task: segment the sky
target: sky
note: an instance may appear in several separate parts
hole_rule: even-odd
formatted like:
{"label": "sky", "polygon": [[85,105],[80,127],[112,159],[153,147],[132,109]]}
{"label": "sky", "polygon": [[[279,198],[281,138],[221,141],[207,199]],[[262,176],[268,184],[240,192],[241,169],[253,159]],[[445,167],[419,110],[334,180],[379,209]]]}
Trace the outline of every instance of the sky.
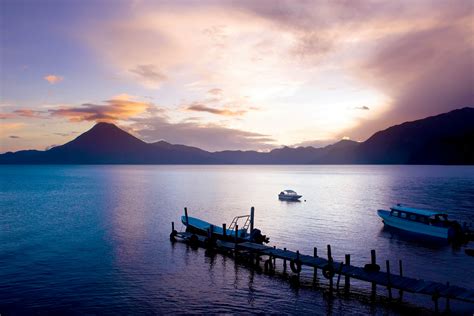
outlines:
{"label": "sky", "polygon": [[171,143],[191,145],[212,151],[234,149],[266,151],[279,146],[323,146],[345,138],[363,142],[375,132],[396,124],[474,105],[474,2],[461,0],[445,1],[290,1],[119,1],[0,0],[0,152],[34,149],[42,150],[68,142],[101,121],[114,123],[146,142],[165,140]]}

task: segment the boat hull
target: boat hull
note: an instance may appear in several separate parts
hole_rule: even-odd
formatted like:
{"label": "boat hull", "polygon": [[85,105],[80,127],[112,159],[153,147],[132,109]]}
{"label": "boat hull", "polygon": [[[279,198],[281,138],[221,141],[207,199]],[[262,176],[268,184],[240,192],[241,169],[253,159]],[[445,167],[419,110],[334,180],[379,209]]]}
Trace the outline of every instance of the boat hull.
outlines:
{"label": "boat hull", "polygon": [[[213,226],[212,233],[220,239],[224,239],[224,231],[222,227],[213,225],[212,224],[194,217],[188,217],[188,223],[186,223],[186,217],[182,215],[181,219],[182,223],[186,226],[186,230],[193,233],[205,236],[209,235],[208,234],[208,229],[210,229],[211,225]],[[239,229],[238,232],[239,239],[247,239],[248,235],[246,229]],[[227,239],[235,239],[235,230],[226,229],[226,235]]]}
{"label": "boat hull", "polygon": [[303,196],[299,195],[294,195],[290,196],[286,195],[279,195],[279,199],[281,200],[288,201],[297,201]]}
{"label": "boat hull", "polygon": [[403,219],[398,217],[391,216],[390,211],[384,210],[378,210],[378,215],[382,218],[385,225],[396,228],[402,230],[423,235],[445,239],[449,239],[449,228],[442,227],[438,227],[421,223]]}

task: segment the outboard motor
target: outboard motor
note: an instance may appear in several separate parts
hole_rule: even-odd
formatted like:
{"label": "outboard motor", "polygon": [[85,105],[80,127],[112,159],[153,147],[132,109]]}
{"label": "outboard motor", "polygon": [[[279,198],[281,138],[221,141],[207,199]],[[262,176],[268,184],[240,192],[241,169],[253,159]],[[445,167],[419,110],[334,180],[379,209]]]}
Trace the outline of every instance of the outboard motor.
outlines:
{"label": "outboard motor", "polygon": [[269,238],[264,235],[262,235],[260,230],[255,228],[255,229],[252,230],[250,234],[250,241],[256,243],[260,244],[269,242]]}

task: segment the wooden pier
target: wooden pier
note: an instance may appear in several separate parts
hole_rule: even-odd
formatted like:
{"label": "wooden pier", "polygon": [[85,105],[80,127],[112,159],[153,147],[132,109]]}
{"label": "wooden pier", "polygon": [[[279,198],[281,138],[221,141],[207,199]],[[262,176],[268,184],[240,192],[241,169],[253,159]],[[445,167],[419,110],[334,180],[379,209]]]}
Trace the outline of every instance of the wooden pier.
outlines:
{"label": "wooden pier", "polygon": [[287,270],[287,262],[299,281],[302,266],[313,268],[315,281],[318,269],[322,271],[322,275],[329,281],[329,292],[333,292],[335,276],[337,279],[337,289],[339,289],[340,278],[344,275],[344,291],[349,291],[351,278],[372,283],[372,295],[375,296],[376,286],[382,286],[387,288],[390,300],[392,297],[392,289],[398,289],[400,300],[404,292],[428,295],[432,297],[435,305],[435,311],[438,312],[438,301],[441,297],[446,299],[446,307],[451,299],[474,303],[474,289],[469,289],[442,283],[429,281],[403,276],[401,260],[399,263],[399,275],[390,272],[390,263],[387,259],[385,266],[385,272],[380,271],[380,267],[376,262],[375,250],[371,250],[371,262],[362,267],[350,265],[350,255],[346,255],[344,262],[335,262],[331,254],[331,246],[327,245],[327,258],[318,257],[316,247],[313,256],[301,254],[297,251],[291,251],[249,242],[240,242],[229,240],[225,241],[212,238],[211,232],[208,237],[197,235],[187,232],[175,232],[173,223],[170,237],[172,241],[180,240],[197,247],[203,247],[230,254],[237,258],[241,256],[245,256],[259,266],[263,258],[265,271],[271,273],[275,271],[276,259],[282,260],[284,274]]}

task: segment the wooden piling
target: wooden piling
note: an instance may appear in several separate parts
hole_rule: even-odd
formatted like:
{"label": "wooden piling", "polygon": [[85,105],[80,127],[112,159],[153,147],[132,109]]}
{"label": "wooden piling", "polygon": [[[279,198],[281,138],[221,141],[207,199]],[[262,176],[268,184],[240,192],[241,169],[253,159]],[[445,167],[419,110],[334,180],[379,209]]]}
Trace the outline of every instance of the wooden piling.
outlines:
{"label": "wooden piling", "polygon": [[[448,298],[446,298],[446,313],[449,314],[450,314],[450,299]],[[450,286],[450,282],[448,282],[445,284],[449,287]]]}
{"label": "wooden piling", "polygon": [[226,225],[226,223],[223,223],[222,226],[223,230],[223,234],[224,240],[227,236]]}
{"label": "wooden piling", "polygon": [[[317,268],[315,265],[313,273],[313,283],[316,283],[317,277]],[[315,246],[313,249],[313,257],[316,258],[317,256],[317,249]]]}
{"label": "wooden piling", "polygon": [[[273,256],[273,267],[275,270],[276,266],[276,258],[277,257]],[[273,246],[274,249],[276,249],[276,246]]]}
{"label": "wooden piling", "polygon": [[390,264],[389,260],[386,260],[387,283],[387,287],[389,296],[389,300],[392,300],[391,280],[390,277]]}
{"label": "wooden piling", "polygon": [[185,216],[186,225],[187,227],[189,226],[189,222],[188,215],[187,207],[184,208]]}
{"label": "wooden piling", "polygon": [[236,257],[238,252],[237,250],[238,236],[238,225],[235,225],[235,234],[234,247],[234,251]]}
{"label": "wooden piling", "polygon": [[252,205],[250,213],[250,232],[251,234],[254,228],[254,213],[255,209]]}
{"label": "wooden piling", "polygon": [[[373,248],[371,251],[371,263],[374,267],[376,264],[376,252]],[[376,282],[372,282],[372,288],[371,293],[372,297],[375,297],[376,293]]]}
{"label": "wooden piling", "polygon": [[342,262],[341,261],[338,272],[338,276],[337,280],[336,287],[337,292],[339,292],[339,287],[341,275],[342,270],[344,263]]}
{"label": "wooden piling", "polygon": [[[347,294],[350,290],[350,278],[347,274],[345,277],[345,280],[344,289]],[[346,254],[345,257],[345,265],[349,267],[350,265],[350,254]]]}
{"label": "wooden piling", "polygon": [[172,229],[171,232],[174,232],[175,229],[174,225],[174,221],[172,221],[171,224]]}
{"label": "wooden piling", "polygon": [[[283,259],[283,273],[286,274],[287,272],[287,260],[285,259]],[[287,250],[285,247],[284,249],[285,253]]]}
{"label": "wooden piling", "polygon": [[[328,243],[327,248],[328,264],[332,266],[333,262],[331,250],[331,247]],[[329,287],[330,293],[332,296],[333,288],[333,277],[330,277],[329,280]]]}
{"label": "wooden piling", "polygon": [[[300,254],[298,249],[296,252],[296,263],[297,261],[300,265],[301,264],[300,261]],[[297,275],[298,283],[299,285],[300,277],[300,272],[299,270],[301,269],[298,269]]]}
{"label": "wooden piling", "polygon": [[438,298],[439,298],[437,293],[435,293],[432,297],[433,300],[435,305],[435,313],[437,314],[439,313],[439,309]]}
{"label": "wooden piling", "polygon": [[[402,260],[399,260],[399,273],[400,277],[403,277],[403,271],[402,264]],[[403,290],[399,290],[399,301],[401,302],[403,298]]]}

